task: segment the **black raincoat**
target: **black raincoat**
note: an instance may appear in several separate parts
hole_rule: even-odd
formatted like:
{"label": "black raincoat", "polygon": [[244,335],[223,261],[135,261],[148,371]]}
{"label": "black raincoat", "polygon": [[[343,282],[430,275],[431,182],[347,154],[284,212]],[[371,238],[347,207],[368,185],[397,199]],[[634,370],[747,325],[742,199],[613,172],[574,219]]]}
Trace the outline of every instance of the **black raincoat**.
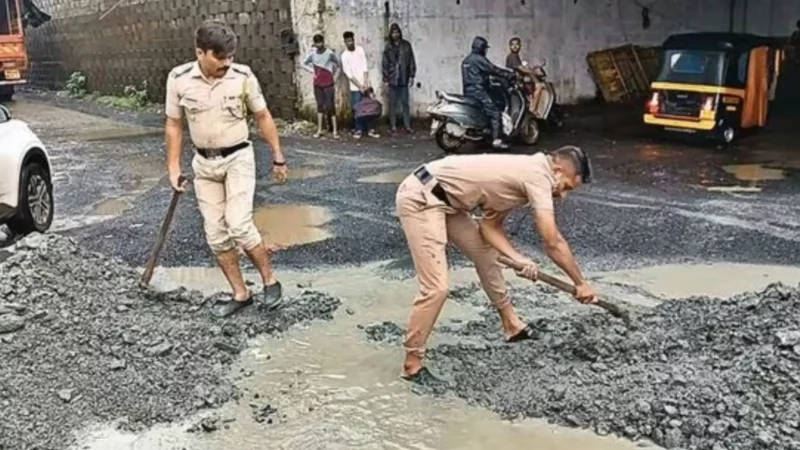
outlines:
{"label": "black raincoat", "polygon": [[490,75],[505,77],[509,76],[512,72],[492,64],[486,56],[489,45],[485,38],[479,36],[474,38],[470,54],[463,60],[461,68],[463,93],[468,96],[482,103],[484,112],[491,121],[493,139],[500,139],[500,130],[501,114],[499,109],[489,95],[490,84],[489,79]]}

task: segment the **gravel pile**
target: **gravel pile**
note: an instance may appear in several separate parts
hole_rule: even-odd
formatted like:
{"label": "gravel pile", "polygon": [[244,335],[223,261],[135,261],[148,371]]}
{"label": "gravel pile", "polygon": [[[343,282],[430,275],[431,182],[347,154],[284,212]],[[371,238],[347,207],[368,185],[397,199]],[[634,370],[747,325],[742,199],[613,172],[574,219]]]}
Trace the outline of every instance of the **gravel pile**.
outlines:
{"label": "gravel pile", "polygon": [[[538,341],[509,345],[502,343],[499,321],[493,311],[486,310],[484,318],[457,328],[443,324],[436,332],[479,337],[481,345],[442,345],[428,351],[430,369],[449,382],[451,392],[471,403],[492,409],[508,419],[523,417],[544,418],[561,425],[591,429],[600,435],[615,434],[635,441],[648,440],[665,447],[710,450],[800,449],[800,289],[774,283],[761,292],[744,294],[728,299],[693,298],[665,303],[655,308],[636,310],[636,330],[630,330],[601,311],[569,303],[562,297],[537,290],[525,293],[536,306],[522,305],[519,310],[535,321],[542,333]],[[385,324],[369,328],[371,339],[396,342],[396,328]]]}
{"label": "gravel pile", "polygon": [[270,314],[254,308],[223,321],[210,316],[206,307],[214,299],[184,290],[162,293],[137,288],[139,274],[133,269],[98,255],[81,250],[71,240],[54,235],[32,235],[5,249],[6,255],[0,262],[0,431],[0,450],[65,449],[73,442],[72,433],[93,422],[108,422],[122,418],[121,428],[126,431],[138,431],[155,424],[181,419],[202,409],[216,407],[241,395],[229,377],[230,365],[238,353],[245,348],[247,338],[263,333],[280,333],[296,323],[319,319],[331,320],[341,301],[321,293],[309,291],[287,301],[284,310]]}

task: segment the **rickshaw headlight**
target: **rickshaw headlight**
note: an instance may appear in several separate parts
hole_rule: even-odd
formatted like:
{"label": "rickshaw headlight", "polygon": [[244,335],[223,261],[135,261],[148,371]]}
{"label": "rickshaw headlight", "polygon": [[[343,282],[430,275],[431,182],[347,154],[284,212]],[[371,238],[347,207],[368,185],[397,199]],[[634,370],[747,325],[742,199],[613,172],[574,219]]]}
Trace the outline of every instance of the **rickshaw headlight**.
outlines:
{"label": "rickshaw headlight", "polygon": [[710,112],[714,110],[714,105],[715,97],[713,96],[707,96],[705,99],[703,106],[703,111],[708,112]]}

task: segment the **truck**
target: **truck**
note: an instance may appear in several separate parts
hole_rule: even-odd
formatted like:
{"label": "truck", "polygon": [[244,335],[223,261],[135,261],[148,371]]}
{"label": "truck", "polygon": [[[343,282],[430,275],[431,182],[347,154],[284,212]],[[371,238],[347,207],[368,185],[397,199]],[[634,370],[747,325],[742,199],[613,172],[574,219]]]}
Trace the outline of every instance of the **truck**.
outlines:
{"label": "truck", "polygon": [[29,60],[25,43],[25,27],[38,27],[52,18],[44,13],[30,0],[0,0],[0,101],[10,101],[13,95],[15,86],[27,83],[29,74]]}
{"label": "truck", "polygon": [[10,101],[14,92],[14,86],[24,84],[27,78],[28,60],[24,38],[21,0],[0,0],[0,101]]}

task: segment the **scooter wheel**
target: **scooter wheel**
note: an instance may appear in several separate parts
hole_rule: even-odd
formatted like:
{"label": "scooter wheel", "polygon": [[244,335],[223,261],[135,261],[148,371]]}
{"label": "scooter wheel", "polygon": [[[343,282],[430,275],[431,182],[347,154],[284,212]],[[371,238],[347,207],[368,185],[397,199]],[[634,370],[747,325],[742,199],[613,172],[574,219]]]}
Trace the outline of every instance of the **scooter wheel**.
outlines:
{"label": "scooter wheel", "polygon": [[520,135],[522,142],[526,145],[534,145],[538,142],[540,135],[539,125],[536,119],[532,117],[527,117],[521,127],[520,131]]}
{"label": "scooter wheel", "polygon": [[452,136],[445,132],[443,127],[438,132],[437,130],[435,137],[437,145],[446,153],[454,153],[458,151],[463,144],[463,140]]}

